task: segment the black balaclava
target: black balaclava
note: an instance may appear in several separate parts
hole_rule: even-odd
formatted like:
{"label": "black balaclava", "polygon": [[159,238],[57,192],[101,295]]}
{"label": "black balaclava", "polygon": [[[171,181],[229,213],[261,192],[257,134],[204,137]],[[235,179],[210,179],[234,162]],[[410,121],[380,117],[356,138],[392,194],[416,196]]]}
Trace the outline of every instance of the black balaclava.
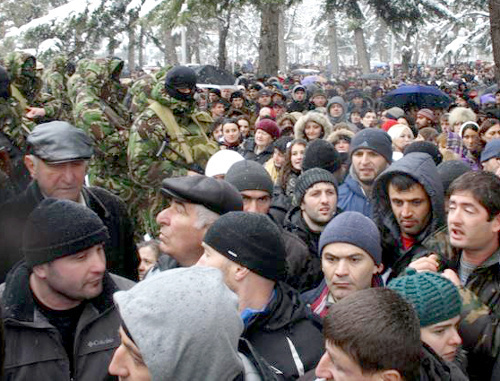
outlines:
{"label": "black balaclava", "polygon": [[[168,95],[178,100],[183,101],[190,101],[194,100],[194,96],[196,85],[196,74],[193,69],[185,66],[178,66],[168,71],[165,81],[165,89]],[[191,92],[187,94],[184,94],[178,91],[179,88],[186,88],[191,89]]]}
{"label": "black balaclava", "polygon": [[0,98],[7,99],[11,96],[10,83],[10,79],[7,71],[4,67],[0,66]]}

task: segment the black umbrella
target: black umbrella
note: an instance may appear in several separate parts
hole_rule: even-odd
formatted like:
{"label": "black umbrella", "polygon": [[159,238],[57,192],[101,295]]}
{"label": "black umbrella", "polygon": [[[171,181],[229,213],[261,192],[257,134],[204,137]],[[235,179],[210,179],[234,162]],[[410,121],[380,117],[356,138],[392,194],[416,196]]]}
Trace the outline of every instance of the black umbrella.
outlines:
{"label": "black umbrella", "polygon": [[234,85],[237,79],[229,72],[211,65],[204,65],[197,67],[193,68],[197,75],[197,83],[200,84],[226,85]]}
{"label": "black umbrella", "polygon": [[406,85],[392,91],[385,95],[381,100],[386,108],[395,107],[407,108],[410,106],[415,106],[420,109],[423,108],[429,108],[433,109],[440,108],[447,108],[453,101],[449,96],[438,88],[433,86],[411,85]]}

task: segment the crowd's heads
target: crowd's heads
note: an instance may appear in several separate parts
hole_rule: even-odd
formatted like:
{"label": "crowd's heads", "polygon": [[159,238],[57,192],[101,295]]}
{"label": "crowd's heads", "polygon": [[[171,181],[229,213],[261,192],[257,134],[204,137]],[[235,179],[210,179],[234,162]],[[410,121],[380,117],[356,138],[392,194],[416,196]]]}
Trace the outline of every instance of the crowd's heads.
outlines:
{"label": "crowd's heads", "polygon": [[294,199],[295,205],[301,205],[304,197],[308,189],[318,183],[328,183],[334,186],[336,192],[338,186],[337,181],[331,172],[321,168],[313,168],[303,172],[299,177],[296,184],[294,194]]}
{"label": "crowd's heads", "polygon": [[488,142],[481,153],[480,160],[483,167],[486,171],[495,173],[500,166],[500,139],[494,139]]}
{"label": "crowd's heads", "polygon": [[42,201],[29,216],[23,233],[22,248],[27,264],[30,268],[67,256],[75,254],[97,245],[102,244],[108,239],[107,229],[97,214],[85,206],[72,201],[47,198]]}
{"label": "crowd's heads", "polygon": [[190,267],[171,270],[147,279],[127,291],[119,291],[113,295],[123,323],[120,332],[122,344],[115,353],[109,368],[111,374],[119,376],[124,365],[130,375],[149,374],[151,380],[195,379],[201,377],[212,380],[230,380],[238,376],[244,369],[238,354],[238,342],[243,329],[243,324],[238,312],[238,297],[224,284],[222,273],[217,269],[198,267]]}
{"label": "crowd's heads", "polygon": [[176,99],[183,101],[190,101],[194,100],[194,95],[197,81],[196,74],[193,69],[185,66],[177,66],[170,70],[167,74],[165,80],[165,89],[168,95]]}
{"label": "crowd's heads", "polygon": [[[323,328],[326,344],[326,353],[321,359],[316,369],[316,375],[327,379],[358,380],[364,377],[379,376],[383,379],[406,380],[417,380],[419,376],[420,359],[422,348],[420,340],[420,332],[418,318],[412,306],[393,290],[381,288],[372,288],[354,293],[331,306],[325,319]],[[342,372],[342,368],[349,372],[349,378]]]}
{"label": "crowd's heads", "polygon": [[203,205],[208,209],[218,214],[223,214],[232,211],[242,210],[243,207],[241,197],[237,189],[226,181],[200,175],[190,176],[172,178],[167,178],[162,181],[161,192],[166,196],[179,201],[187,203]]}
{"label": "crowd's heads", "polygon": [[372,220],[358,212],[346,212],[341,213],[330,221],[320,236],[319,247],[319,252],[322,253],[324,248],[331,243],[347,243],[357,247],[368,253],[376,265],[380,265],[382,261],[382,251],[380,239],[380,232]]}
{"label": "crowd's heads", "polygon": [[357,150],[364,149],[368,149],[374,151],[384,157],[388,163],[392,163],[392,142],[390,136],[385,132],[381,130],[375,129],[364,129],[356,134],[352,140],[350,146],[350,150],[351,158]]}
{"label": "crowd's heads", "polygon": [[413,269],[408,269],[405,275],[394,279],[389,283],[388,287],[398,292],[408,301],[412,304],[417,312],[421,328],[445,321],[460,315],[462,304],[461,297],[456,286],[448,279],[438,274],[430,272],[417,272]]}
{"label": "crowd's heads", "polygon": [[243,156],[237,152],[232,150],[221,150],[212,155],[208,161],[205,170],[205,175],[208,177],[212,177],[224,179],[224,178],[228,171],[234,163],[244,160]]}
{"label": "crowd's heads", "polygon": [[280,135],[280,131],[278,126],[276,122],[271,119],[267,118],[265,118],[261,120],[255,125],[256,132],[258,130],[262,130],[267,133],[272,137],[272,140],[276,140]]}
{"label": "crowd's heads", "polygon": [[82,130],[77,128],[66,122],[60,121],[54,121],[47,123],[37,125],[29,135],[27,139],[28,148],[28,152],[46,162],[55,164],[60,163],[83,160],[89,160],[93,154],[92,141]]}
{"label": "crowd's heads", "polygon": [[[256,213],[240,212],[232,212],[221,217],[209,228],[204,238],[203,243],[228,259],[241,265],[264,278],[273,281],[283,280],[286,272],[286,255],[284,243],[278,228],[266,215]],[[210,265],[210,262],[204,262],[203,265]]]}
{"label": "crowd's heads", "polygon": [[443,189],[446,195],[448,192],[448,190],[453,181],[465,173],[471,170],[470,166],[469,166],[461,160],[449,160],[441,163],[437,166],[438,173],[441,180],[443,184]]}
{"label": "crowd's heads", "polygon": [[341,159],[339,154],[333,145],[327,141],[322,139],[318,139],[309,143],[306,147],[302,164],[302,170],[306,171],[313,168],[321,168],[333,173],[339,169],[341,165]]}

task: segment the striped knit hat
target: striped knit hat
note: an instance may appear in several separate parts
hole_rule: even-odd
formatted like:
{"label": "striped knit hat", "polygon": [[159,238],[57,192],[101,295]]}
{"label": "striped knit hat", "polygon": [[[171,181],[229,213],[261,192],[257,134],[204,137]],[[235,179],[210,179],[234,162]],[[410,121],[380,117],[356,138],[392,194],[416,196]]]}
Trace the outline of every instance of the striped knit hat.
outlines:
{"label": "striped knit hat", "polygon": [[413,305],[416,310],[419,317],[421,327],[425,327],[454,318],[460,314],[462,306],[462,301],[457,288],[451,281],[435,273],[429,272],[416,272],[413,268],[408,268],[405,275],[392,280],[388,285],[388,287],[398,292]]}

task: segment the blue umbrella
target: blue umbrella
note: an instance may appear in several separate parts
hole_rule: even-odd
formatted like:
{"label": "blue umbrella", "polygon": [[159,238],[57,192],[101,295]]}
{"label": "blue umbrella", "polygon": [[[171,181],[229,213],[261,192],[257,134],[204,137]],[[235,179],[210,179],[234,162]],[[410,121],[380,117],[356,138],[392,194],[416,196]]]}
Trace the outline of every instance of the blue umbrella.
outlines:
{"label": "blue umbrella", "polygon": [[400,107],[406,109],[411,106],[415,106],[420,109],[423,108],[429,108],[433,109],[440,108],[447,108],[453,101],[449,96],[438,88],[433,86],[411,85],[405,85],[386,94],[381,100],[386,108],[395,107]]}

